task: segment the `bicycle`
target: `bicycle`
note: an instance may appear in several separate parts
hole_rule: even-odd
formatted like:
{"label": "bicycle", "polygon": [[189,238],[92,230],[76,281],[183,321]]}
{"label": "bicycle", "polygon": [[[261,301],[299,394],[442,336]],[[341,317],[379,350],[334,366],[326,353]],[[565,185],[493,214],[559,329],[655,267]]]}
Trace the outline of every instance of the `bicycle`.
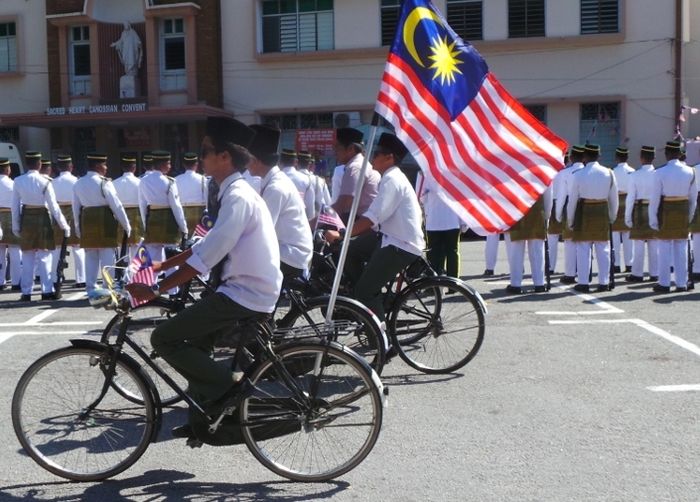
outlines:
{"label": "bicycle", "polygon": [[[462,280],[436,274],[422,255],[414,262],[403,270],[384,287],[384,307],[386,314],[386,333],[396,354],[409,365],[419,371],[430,374],[441,374],[454,372],[469,363],[478,353],[484,339],[486,306],[480,294]],[[316,289],[316,293],[329,291],[336,271],[335,253],[320,231],[315,233],[316,246],[311,271],[311,283]],[[346,277],[341,282],[344,294],[348,295],[350,290]]]}
{"label": "bicycle", "polygon": [[[266,316],[256,316],[235,324],[250,335],[237,340],[236,358],[239,363],[252,347],[259,354],[244,371],[240,392],[224,403],[220,410],[209,414],[156,364],[127,334],[130,306],[128,297],[117,290],[105,271],[106,290],[99,290],[91,298],[91,305],[115,310],[122,320],[116,342],[108,344],[82,339],[71,340],[71,346],[55,350],[39,358],[22,375],[13,395],[12,419],[15,432],[26,453],[43,468],[61,477],[77,481],[103,480],[122,472],[137,461],[156,438],[161,425],[162,407],[158,391],[141,364],[122,350],[125,344],[190,406],[191,423],[196,437],[187,442],[190,446],[234,444],[244,442],[256,459],[273,472],[291,480],[309,482],[333,479],[355,468],[372,450],[380,432],[386,393],[377,375],[362,358],[337,343],[294,342],[274,348]],[[139,404],[124,397],[115,387],[115,382],[139,397]]]}

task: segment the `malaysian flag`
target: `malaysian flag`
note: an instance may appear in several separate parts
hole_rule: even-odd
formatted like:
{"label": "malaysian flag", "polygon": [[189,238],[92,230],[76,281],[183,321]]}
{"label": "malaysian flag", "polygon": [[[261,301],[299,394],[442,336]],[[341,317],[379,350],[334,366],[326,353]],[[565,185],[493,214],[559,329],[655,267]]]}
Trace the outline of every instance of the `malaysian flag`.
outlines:
{"label": "malaysian flag", "polygon": [[324,204],[321,207],[319,214],[317,218],[317,228],[319,225],[323,225],[332,229],[339,230],[345,228],[343,221],[332,207]]}
{"label": "malaysian flag", "polygon": [[[144,244],[141,244],[137,249],[135,254],[128,267],[129,278],[128,283],[139,283],[151,286],[156,283],[156,274],[154,273],[152,260]],[[147,302],[145,301],[135,300],[132,296],[131,299],[131,306],[135,307]]]}
{"label": "malaysian flag", "polygon": [[403,141],[426,175],[442,188],[438,194],[470,227],[482,234],[506,230],[523,217],[551,182],[556,172],[563,167],[563,152],[568,145],[533,116],[503,88],[474,47],[460,39],[428,0],[404,0],[395,38],[387,61],[375,110],[392,124],[398,137]]}
{"label": "malaysian flag", "polygon": [[206,236],[209,231],[213,228],[215,221],[206,211],[202,217],[200,221],[196,226],[194,230],[194,235],[202,237]]}

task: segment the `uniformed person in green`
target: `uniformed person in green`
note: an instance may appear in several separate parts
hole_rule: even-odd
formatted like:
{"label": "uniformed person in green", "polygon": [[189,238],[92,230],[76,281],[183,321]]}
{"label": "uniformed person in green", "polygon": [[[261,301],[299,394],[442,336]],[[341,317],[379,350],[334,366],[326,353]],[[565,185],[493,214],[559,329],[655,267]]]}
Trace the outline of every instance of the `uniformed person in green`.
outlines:
{"label": "uniformed person in green", "polygon": [[70,228],[57,203],[51,179],[39,173],[41,165],[41,152],[27,151],[25,155],[26,174],[18,177],[14,180],[12,209],[12,232],[19,238],[22,255],[21,301],[31,301],[35,262],[38,262],[38,270],[41,281],[42,300],[56,299],[51,271],[52,265],[52,251],[56,248],[52,224],[52,217],[64,231],[64,235],[70,237]]}
{"label": "uniformed person in green", "polygon": [[19,239],[15,237],[12,231],[12,215],[11,210],[13,197],[14,183],[10,176],[11,170],[10,160],[6,158],[0,158],[0,225],[3,235],[0,239],[0,290],[4,289],[5,285],[5,279],[6,267],[10,267],[11,285],[13,291],[20,291],[21,261],[21,251],[19,245]]}

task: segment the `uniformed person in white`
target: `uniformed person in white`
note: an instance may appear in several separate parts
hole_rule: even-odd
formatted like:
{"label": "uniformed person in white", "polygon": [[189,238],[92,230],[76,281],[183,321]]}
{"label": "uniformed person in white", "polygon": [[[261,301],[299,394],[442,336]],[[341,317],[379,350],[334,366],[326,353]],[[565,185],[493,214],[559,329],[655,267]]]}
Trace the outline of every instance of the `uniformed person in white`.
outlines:
{"label": "uniformed person in white", "polygon": [[[161,264],[154,264],[157,269],[178,266],[178,270],[153,289],[145,285],[129,285],[128,289],[136,297],[145,300],[186,282],[198,274],[204,274],[223,261],[221,283],[216,293],[205,297],[172,318],[158,325],[151,336],[152,346],[163,359],[187,378],[190,392],[195,398],[205,400],[205,412],[236,393],[231,368],[214,361],[210,356],[216,333],[231,326],[235,320],[273,311],[279,296],[282,278],[278,265],[280,260],[279,249],[272,220],[265,203],[243,179],[241,173],[250,159],[248,152],[238,144],[248,144],[253,131],[233,119],[217,118],[208,120],[207,133],[203,140],[201,156],[205,174],[210,175],[221,188],[218,195],[220,208],[216,223],[206,236],[190,249]],[[192,436],[192,427],[184,426],[173,429],[173,435],[180,437]]]}
{"label": "uniformed person in white", "polygon": [[51,179],[39,173],[41,162],[41,152],[29,151],[24,154],[27,173],[14,179],[12,210],[12,230],[15,236],[19,237],[22,252],[21,301],[31,301],[35,263],[38,261],[38,269],[41,282],[42,299],[47,300],[56,299],[51,272],[52,266],[52,252],[55,247],[52,219],[64,230],[64,235],[70,238],[70,228],[57,203]]}
{"label": "uniformed person in white", "polygon": [[[483,274],[485,276],[493,276],[495,273],[495,269],[498,259],[498,250],[502,233],[492,233],[486,235],[484,254],[485,258],[485,265],[486,267]],[[508,253],[508,242],[505,242],[506,249],[506,253]]]}
{"label": "uniformed person in white", "polygon": [[591,248],[595,247],[598,270],[598,284],[597,291],[605,291],[609,290],[610,270],[610,244],[609,240],[610,226],[616,217],[618,208],[617,186],[611,170],[597,162],[600,154],[600,145],[587,144],[584,148],[583,161],[586,165],[572,175],[567,210],[567,224],[573,231],[572,239],[576,244],[577,268],[578,275],[577,284],[574,289],[581,292],[588,292],[591,254]]}
{"label": "uniformed person in white", "polygon": [[[337,161],[345,165],[339,191],[339,195],[332,208],[337,212],[343,221],[347,222],[354,198],[355,187],[359,178],[364,160],[363,147],[363,133],[357,129],[349,128],[339,128],[336,132],[336,140],[334,148]],[[359,215],[364,213],[377,195],[381,175],[372,168],[372,163],[368,163],[362,186],[357,213]]]}
{"label": "uniformed person in white", "polygon": [[21,267],[21,251],[19,245],[19,239],[15,237],[12,231],[12,215],[11,211],[13,196],[14,181],[10,178],[11,168],[11,164],[9,159],[5,158],[0,158],[0,229],[3,233],[3,237],[0,240],[0,290],[5,288],[6,267],[8,267],[8,257],[10,271],[11,289],[14,291],[20,291]]}
{"label": "uniformed person in white", "polygon": [[416,178],[416,192],[423,209],[428,248],[426,257],[436,274],[459,278],[459,268],[460,262],[459,247],[461,228],[463,223],[459,217],[438,195],[439,188],[435,183],[427,180],[420,171]]}
{"label": "uniformed person in white", "polygon": [[632,268],[631,273],[625,278],[626,282],[644,282],[644,276],[645,254],[648,254],[648,270],[650,277],[650,281],[654,282],[658,281],[658,244],[655,231],[649,227],[648,207],[652,192],[654,176],[654,168],[655,148],[651,146],[641,146],[640,159],[641,165],[638,170],[628,175],[627,186],[627,193],[625,207],[625,222],[630,231],[630,238],[634,245]]}
{"label": "uniformed person in white", "polygon": [[552,201],[551,213],[548,215],[547,236],[547,244],[549,255],[549,261],[550,273],[555,273],[558,260],[558,250],[560,237],[563,229],[563,224],[556,219],[556,198],[562,190],[563,179],[566,169],[570,167],[569,155],[565,151],[564,168],[558,172],[553,179],[551,187]]}
{"label": "uniformed person in white", "polygon": [[122,237],[119,231],[119,224],[125,230],[128,236],[132,230],[126,213],[122,204],[110,179],[104,176],[107,172],[107,156],[100,153],[91,153],[86,156],[88,164],[88,172],[75,183],[73,190],[73,214],[76,215],[75,222],[76,233],[80,238],[80,245],[85,250],[86,258],[85,264],[86,288],[88,294],[95,290],[100,271],[106,266],[113,266],[115,262],[115,249],[121,245]]}
{"label": "uniformed person in white", "polygon": [[560,183],[558,187],[558,193],[554,193],[556,220],[562,223],[562,237],[564,241],[564,275],[560,278],[560,282],[564,284],[575,284],[577,272],[576,244],[572,239],[572,233],[566,220],[567,215],[568,197],[570,189],[572,175],[576,172],[584,167],[583,160],[584,147],[580,145],[576,145],[572,147],[570,157],[572,163],[569,167],[559,172],[557,176],[561,177]]}
{"label": "uniformed person in white", "polygon": [[293,182],[277,167],[280,130],[260,125],[249,126],[256,134],[248,148],[253,157],[249,167],[251,174],[261,177],[261,195],[267,206],[274,224],[280,251],[280,267],[285,278],[299,277],[308,269],[313,251],[312,234],[299,192]]}
{"label": "uniformed person in white", "polygon": [[[67,239],[67,244],[71,249],[73,255],[75,275],[75,288],[85,288],[85,252],[80,246],[80,240],[75,231],[74,217],[72,208],[73,188],[78,178],[72,174],[73,168],[72,156],[65,154],[58,154],[57,163],[59,174],[53,181],[53,186],[58,204],[66,220],[71,227],[71,237]],[[64,234],[60,226],[54,224],[54,239],[57,246],[53,253],[53,272],[54,283],[57,279],[60,254]]]}
{"label": "uniformed person in white", "polygon": [[694,214],[698,196],[698,186],[696,182],[694,169],[679,160],[682,148],[679,142],[671,141],[666,143],[665,152],[668,161],[666,165],[656,170],[654,174],[651,198],[649,204],[649,224],[651,228],[658,231],[659,271],[659,281],[653,290],[657,292],[670,292],[671,264],[673,262],[676,291],[687,291],[688,280],[687,259],[687,244],[689,223]]}
{"label": "uniformed person in white", "polygon": [[[112,182],[118,197],[124,208],[131,227],[131,231],[127,240],[128,247],[129,261],[133,258],[139,243],[144,234],[144,225],[141,215],[139,205],[139,192],[140,178],[136,177],[136,156],[129,154],[125,154],[120,157],[121,168],[123,174]],[[124,229],[120,227],[120,234],[123,238]]]}
{"label": "uniformed person in white", "polygon": [[[617,164],[613,171],[618,189],[618,212],[617,217],[612,227],[613,232],[614,270],[617,273],[623,271],[629,273],[633,262],[633,244],[630,239],[629,229],[625,224],[626,200],[628,189],[629,174],[633,173],[634,169],[627,163],[629,152],[628,148],[620,146],[615,150],[615,157]],[[624,264],[624,271],[621,265]]]}
{"label": "uniformed person in white", "polygon": [[506,234],[505,239],[509,242],[508,251],[508,258],[510,273],[510,283],[505,290],[509,293],[518,294],[522,292],[522,283],[524,267],[524,257],[526,245],[530,264],[535,293],[541,293],[546,291],[545,281],[544,240],[547,236],[547,217],[552,213],[552,191],[550,185],[521,220],[512,226]]}
{"label": "uniformed person in white", "polygon": [[153,160],[151,152],[144,152],[142,155],[142,165],[143,171],[139,177],[141,179],[150,174],[154,173],[154,167]]}
{"label": "uniformed person in white", "polygon": [[[693,254],[694,258],[691,271],[689,271],[694,282],[700,282],[700,196],[699,196],[696,203],[696,209],[695,214],[690,224],[689,229],[691,233]],[[694,166],[696,184],[700,190],[700,164]]]}
{"label": "uniformed person in white", "polygon": [[331,194],[332,204],[335,204],[340,194],[340,189],[342,181],[344,174],[345,167],[342,163],[338,165],[336,165],[333,171],[331,179]]}
{"label": "uniformed person in white", "polygon": [[188,229],[191,235],[196,226],[201,220],[207,205],[207,184],[206,177],[197,172],[199,164],[197,154],[192,152],[184,153],[183,160],[183,165],[186,171],[175,178]]}
{"label": "uniformed person in white", "polygon": [[325,205],[331,206],[332,202],[328,188],[324,178],[314,173],[313,168],[314,161],[312,155],[307,151],[299,151],[297,155],[298,160],[297,169],[299,173],[309,177],[314,196],[313,216],[310,221],[315,221],[319,214],[322,206]]}
{"label": "uniformed person in white", "polygon": [[304,204],[305,213],[308,221],[312,221],[314,217],[315,201],[315,192],[311,182],[312,181],[308,173],[304,174],[297,169],[298,163],[298,157],[296,151],[288,149],[283,149],[279,157],[279,166],[281,171],[288,176],[295,186]]}
{"label": "uniformed person in white", "polygon": [[144,176],[139,185],[139,202],[142,219],[145,223],[145,237],[144,242],[152,260],[161,261],[165,258],[164,251],[165,246],[179,244],[183,236],[188,234],[188,229],[175,180],[167,175],[171,168],[171,157],[169,152],[163,151],[153,151],[151,155],[154,167],[153,173]]}

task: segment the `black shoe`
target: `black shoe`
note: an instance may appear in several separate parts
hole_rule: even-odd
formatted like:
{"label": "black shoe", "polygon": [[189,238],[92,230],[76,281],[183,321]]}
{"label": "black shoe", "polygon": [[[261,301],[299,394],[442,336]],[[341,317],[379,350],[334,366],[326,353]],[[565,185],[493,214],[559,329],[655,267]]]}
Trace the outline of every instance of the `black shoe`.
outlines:
{"label": "black shoe", "polygon": [[534,289],[534,293],[542,293],[547,292],[547,290],[546,286],[542,285],[540,286],[535,286]]}
{"label": "black shoe", "polygon": [[631,274],[625,277],[625,281],[631,283],[640,283],[644,281],[644,277],[636,276]]}
{"label": "black shoe", "polygon": [[40,284],[41,282],[41,280],[39,276],[35,276],[34,279],[34,284]]}
{"label": "black shoe", "polygon": [[567,276],[565,275],[560,278],[560,283],[565,284],[574,284],[577,282],[576,281],[575,277],[571,276]]}
{"label": "black shoe", "polygon": [[616,273],[621,273],[621,267],[619,266],[614,266],[613,270],[615,274]]}
{"label": "black shoe", "polygon": [[522,289],[523,288],[510,285],[508,285],[505,289],[507,293],[516,294],[520,294],[522,293]]}
{"label": "black shoe", "polygon": [[21,291],[21,286],[19,285],[14,285],[11,287],[11,291]]}
{"label": "black shoe", "polygon": [[657,276],[651,276],[650,274],[649,278],[649,282],[658,282],[659,277]]}
{"label": "black shoe", "polygon": [[670,287],[668,286],[663,286],[659,284],[658,284],[653,287],[653,291],[659,293],[669,293],[670,291]]}
{"label": "black shoe", "polygon": [[79,283],[75,283],[74,286],[76,288],[82,289],[85,288],[86,284],[83,282]]}
{"label": "black shoe", "polygon": [[598,285],[596,288],[596,292],[605,292],[610,291],[610,289],[608,285]]}
{"label": "black shoe", "polygon": [[188,439],[192,438],[196,438],[193,429],[189,423],[180,426],[174,427],[171,431],[172,436],[176,438],[184,438]]}
{"label": "black shoe", "polygon": [[6,284],[0,284],[0,291],[4,290],[6,286],[4,285]]}
{"label": "black shoe", "polygon": [[688,287],[676,287],[674,290],[674,292],[686,292],[688,291]]}
{"label": "black shoe", "polygon": [[32,302],[31,295],[27,294],[28,295],[22,294],[19,300],[21,302]]}
{"label": "black shoe", "polygon": [[626,266],[625,269],[625,273],[631,273],[632,271],[632,267],[630,266]]}
{"label": "black shoe", "polygon": [[700,273],[692,273],[690,277],[691,277],[692,281],[696,282],[700,282]]}
{"label": "black shoe", "polygon": [[576,284],[573,289],[574,290],[578,292],[583,292],[587,293],[591,290],[590,289],[589,285],[581,284]]}
{"label": "black shoe", "polygon": [[494,276],[494,270],[490,269],[486,269],[483,274],[483,276]]}
{"label": "black shoe", "polygon": [[44,301],[51,301],[59,299],[55,293],[42,293],[41,298]]}

